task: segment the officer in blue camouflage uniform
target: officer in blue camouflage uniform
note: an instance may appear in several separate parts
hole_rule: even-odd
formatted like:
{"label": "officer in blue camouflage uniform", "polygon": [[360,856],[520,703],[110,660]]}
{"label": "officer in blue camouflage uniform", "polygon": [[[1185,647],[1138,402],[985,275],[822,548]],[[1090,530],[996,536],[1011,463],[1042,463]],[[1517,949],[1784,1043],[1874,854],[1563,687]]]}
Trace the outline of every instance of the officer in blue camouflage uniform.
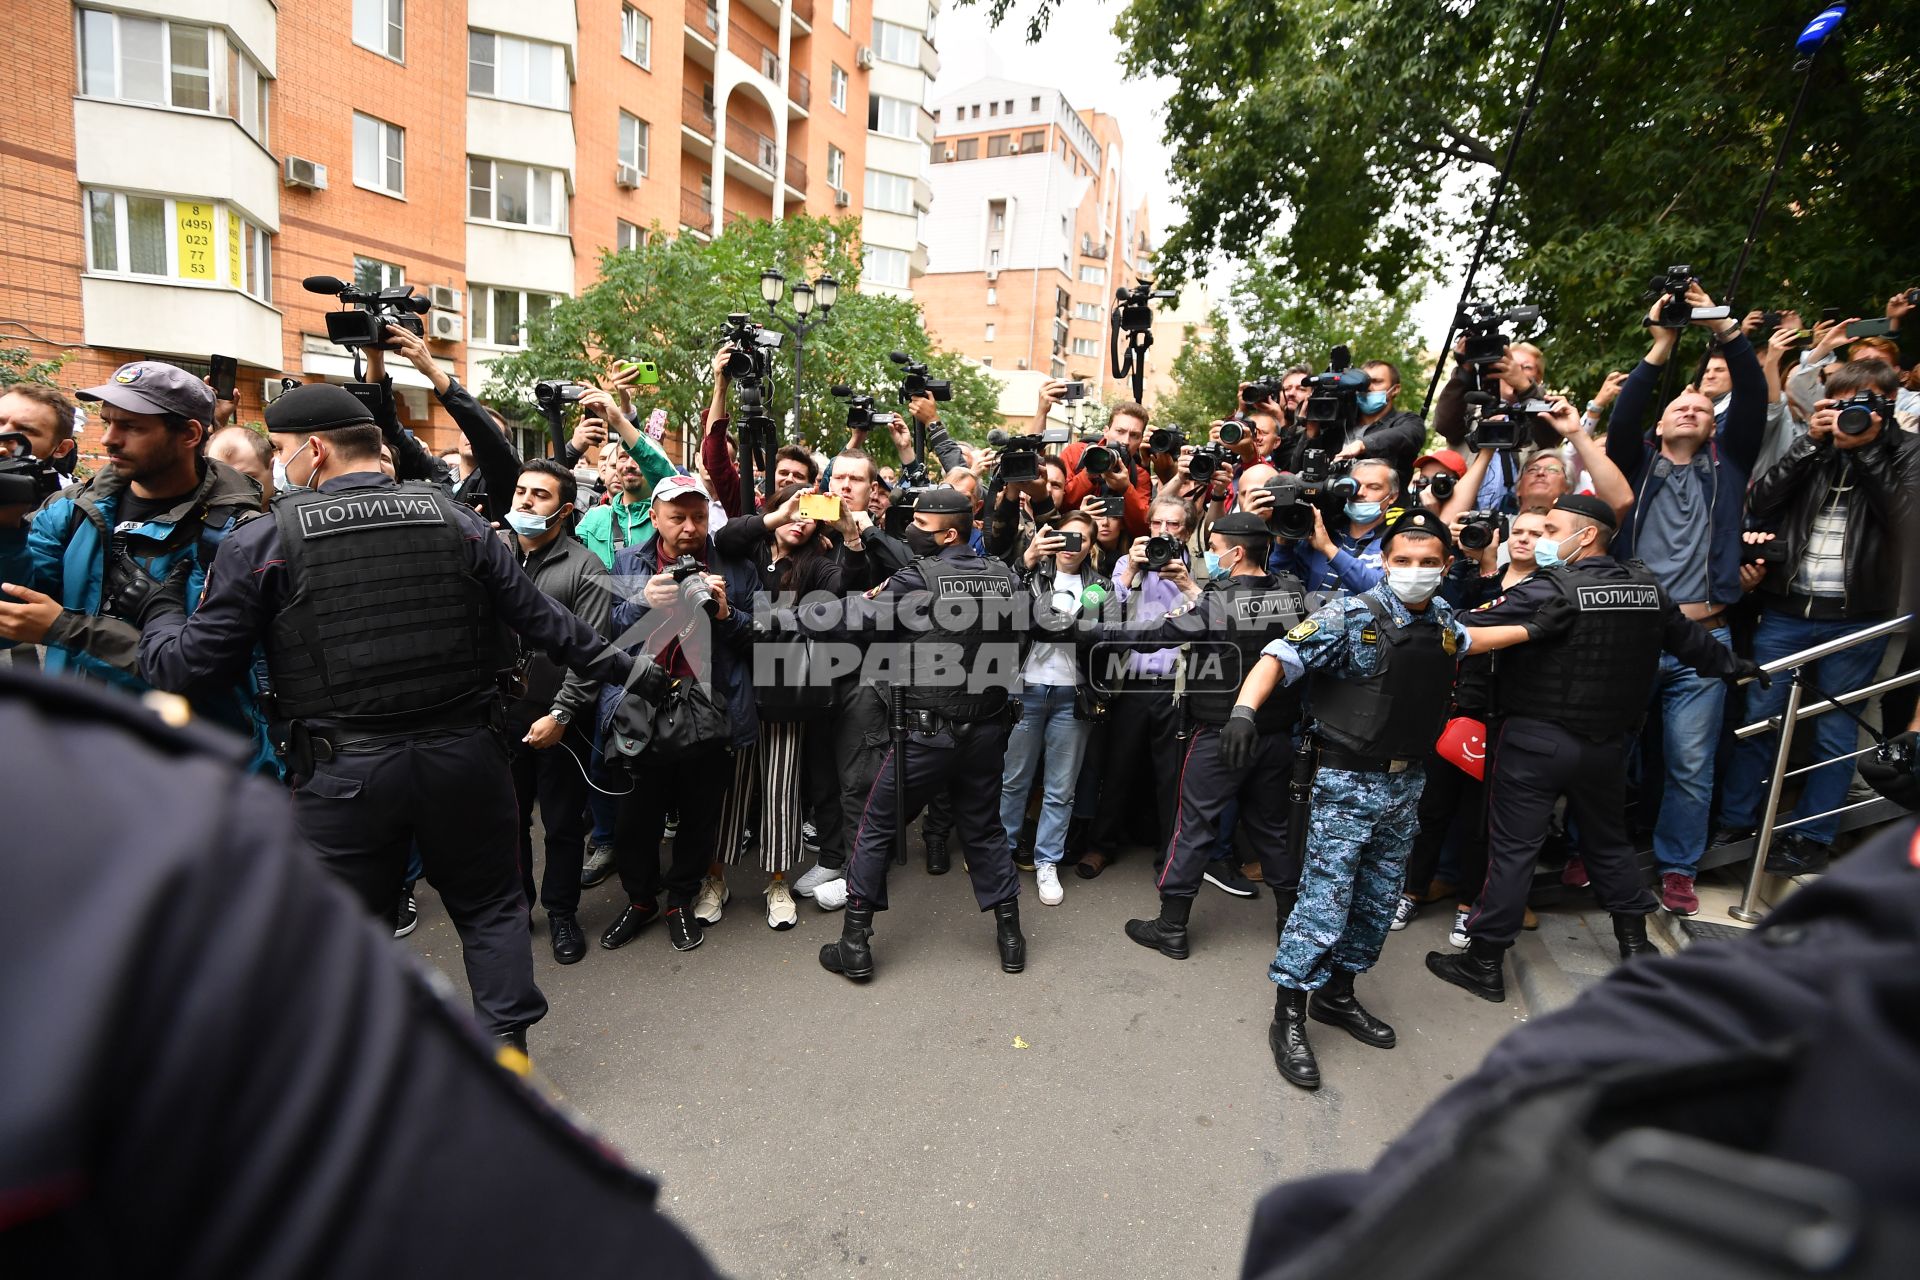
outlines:
{"label": "officer in blue camouflage uniform", "polygon": [[1446,601],[1436,597],[1452,549],[1446,528],[1433,512],[1416,508],[1397,518],[1382,544],[1387,578],[1366,592],[1332,601],[1268,646],[1242,688],[1228,733],[1236,740],[1248,737],[1256,710],[1278,684],[1307,679],[1318,759],[1306,856],[1298,895],[1268,974],[1279,989],[1270,1040],[1280,1072],[1300,1088],[1317,1088],[1321,1078],[1303,1027],[1306,1017],[1346,1029],[1364,1044],[1391,1049],[1395,1031],[1360,1005],[1353,993],[1354,976],[1375,964],[1388,934],[1416,827],[1424,760],[1444,728],[1457,656],[1470,646],[1493,649],[1525,638],[1521,627],[1502,628],[1498,633],[1466,632]]}

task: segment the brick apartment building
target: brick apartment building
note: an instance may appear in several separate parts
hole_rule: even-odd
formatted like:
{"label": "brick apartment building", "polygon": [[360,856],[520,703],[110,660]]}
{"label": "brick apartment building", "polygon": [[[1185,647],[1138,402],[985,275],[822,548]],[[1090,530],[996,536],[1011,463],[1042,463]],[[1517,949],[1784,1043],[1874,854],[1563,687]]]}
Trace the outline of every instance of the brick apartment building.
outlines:
{"label": "brick apartment building", "polygon": [[[985,79],[939,95],[936,101],[927,271],[913,287],[938,342],[990,367],[1010,384],[1002,405],[1030,405],[1033,391],[1044,377],[1082,377],[1105,392],[1112,379],[1108,356],[1108,318],[1116,289],[1130,287],[1149,269],[1150,241],[1145,199],[1130,195],[1124,169],[1124,141],[1117,121],[1108,114],[1078,111],[1055,89],[998,79]],[[1150,372],[1171,362],[1178,336],[1150,354]]]}
{"label": "brick apartment building", "polygon": [[[151,356],[202,369],[212,351],[239,357],[242,420],[257,420],[279,376],[350,379],[351,357],[325,338],[330,299],[302,291],[301,278],[325,273],[367,284],[409,283],[435,302],[425,324],[435,358],[470,387],[484,385],[488,361],[521,345],[526,317],[592,283],[600,254],[660,234],[711,235],[720,219],[864,214],[869,153],[906,147],[922,163],[933,126],[922,103],[936,65],[928,0],[94,0],[22,0],[9,8],[11,45],[35,53],[0,122],[0,217],[10,249],[0,270],[0,343],[71,356],[60,378],[69,388],[99,382],[122,361]],[[393,372],[405,420],[440,450],[457,436],[418,373],[403,363]],[[920,252],[912,209],[925,209],[923,162],[903,233],[896,202],[877,215],[868,250]],[[875,120],[874,80],[898,103]],[[911,68],[879,62],[877,37]]]}

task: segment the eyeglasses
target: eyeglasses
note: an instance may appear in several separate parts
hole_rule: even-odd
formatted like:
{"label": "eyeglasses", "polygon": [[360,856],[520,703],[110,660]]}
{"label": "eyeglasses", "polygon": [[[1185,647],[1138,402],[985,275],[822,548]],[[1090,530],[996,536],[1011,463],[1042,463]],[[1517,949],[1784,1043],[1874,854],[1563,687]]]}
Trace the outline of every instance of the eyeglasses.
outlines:
{"label": "eyeglasses", "polygon": [[1551,475],[1564,477],[1566,473],[1563,467],[1553,464],[1534,463],[1524,468],[1522,475]]}

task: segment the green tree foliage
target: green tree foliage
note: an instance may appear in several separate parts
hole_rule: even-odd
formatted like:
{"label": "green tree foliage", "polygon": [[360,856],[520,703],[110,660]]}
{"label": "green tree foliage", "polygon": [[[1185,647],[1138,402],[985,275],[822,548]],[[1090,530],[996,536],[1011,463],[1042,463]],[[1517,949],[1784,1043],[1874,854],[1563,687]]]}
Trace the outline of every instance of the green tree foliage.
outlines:
{"label": "green tree foliage", "polygon": [[1231,411],[1237,401],[1239,383],[1246,378],[1247,362],[1228,334],[1228,319],[1218,306],[1208,316],[1209,337],[1201,338],[1198,325],[1185,325],[1182,342],[1169,367],[1176,389],[1150,406],[1155,425],[1186,427],[1190,440],[1204,440],[1206,424]]}
{"label": "green tree foliage", "polygon": [[[1184,214],[1160,252],[1164,277],[1198,274],[1215,252],[1245,259],[1277,229],[1282,269],[1308,289],[1347,295],[1366,285],[1389,293],[1412,276],[1464,263],[1519,116],[1552,5],[1524,0],[1129,0],[1116,23],[1129,73],[1167,76],[1177,85],[1166,106],[1171,178]],[[1550,381],[1585,386],[1644,351],[1640,297],[1651,275],[1671,263],[1691,263],[1716,298],[1730,275],[1800,85],[1793,42],[1819,0],[1755,0],[1739,6],[1591,0],[1568,4],[1534,117],[1519,151],[1488,261],[1500,297],[1543,306]],[[1859,5],[1815,63],[1812,92],[1736,305],[1877,315],[1891,290],[1915,283],[1910,219],[1920,187],[1920,5]],[[997,10],[1044,11],[1071,0],[993,0]]]}
{"label": "green tree foliage", "polygon": [[[676,428],[692,431],[711,393],[710,365],[730,312],[744,312],[765,323],[767,310],[760,298],[760,271],[777,266],[792,283],[830,273],[842,286],[830,320],[806,335],[799,418],[801,438],[809,447],[832,450],[845,442],[846,405],[828,392],[839,383],[875,395],[876,407],[891,407],[900,372],[887,353],[902,350],[953,382],[954,400],[943,408],[943,421],[957,436],[978,440],[997,420],[997,383],[987,374],[930,344],[917,303],[857,291],[860,269],[857,220],[799,217],[776,222],[739,218],[711,242],[656,232],[645,246],[603,256],[597,282],[529,324],[528,349],[492,363],[485,395],[506,413],[525,421],[538,421],[531,391],[539,380],[596,381],[614,358],[645,357],[657,361],[661,377],[659,399]],[[771,354],[770,414],[783,423],[793,397],[793,338]],[[890,461],[892,446],[877,430],[868,442]]]}
{"label": "green tree foliage", "polygon": [[47,360],[35,360],[27,348],[0,344],[0,386],[21,382],[31,382],[53,387],[60,386],[55,376],[70,357],[64,353]]}

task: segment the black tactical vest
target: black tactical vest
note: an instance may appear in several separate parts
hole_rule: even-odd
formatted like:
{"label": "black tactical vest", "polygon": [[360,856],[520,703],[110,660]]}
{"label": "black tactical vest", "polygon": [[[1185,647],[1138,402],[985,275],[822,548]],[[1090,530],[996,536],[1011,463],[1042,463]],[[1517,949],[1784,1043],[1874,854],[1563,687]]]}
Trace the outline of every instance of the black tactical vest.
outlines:
{"label": "black tactical vest", "polygon": [[930,711],[960,722],[981,722],[1005,713],[1020,667],[1018,638],[1010,626],[1018,585],[1013,573],[1001,562],[988,558],[966,565],[938,558],[921,558],[914,562],[929,589],[929,629],[912,641],[912,680],[903,693],[907,708]]}
{"label": "black tactical vest", "polygon": [[1368,630],[1375,635],[1379,657],[1371,677],[1317,670],[1311,672],[1309,704],[1319,731],[1330,742],[1360,757],[1387,759],[1420,759],[1431,751],[1443,729],[1451,701],[1457,643],[1452,631],[1419,617],[1404,627],[1396,621],[1390,608],[1369,593],[1358,597],[1374,615]]}
{"label": "black tactical vest", "polygon": [[513,640],[496,618],[489,594],[467,569],[466,534],[445,494],[428,483],[370,484],[360,489],[288,492],[271,503],[291,581],[291,595],[269,629],[266,648],[278,714],[283,718],[343,720],[408,716],[455,707],[494,688],[496,673],[513,665]]}
{"label": "black tactical vest", "polygon": [[[1257,663],[1266,644],[1281,637],[1305,616],[1305,592],[1296,576],[1266,574],[1208,582],[1194,608],[1206,611],[1210,641],[1230,644],[1237,653],[1238,666],[1233,688],[1200,688],[1187,693],[1187,711],[1195,722],[1217,727],[1226,725],[1237,699],[1238,684]],[[1299,692],[1291,686],[1279,686],[1255,714],[1256,729],[1263,734],[1285,730],[1298,721],[1301,705]],[[1186,657],[1191,672],[1195,660],[1206,656],[1190,652]]]}
{"label": "black tactical vest", "polygon": [[1578,609],[1578,619],[1568,634],[1558,641],[1532,641],[1501,652],[1496,663],[1496,696],[1502,713],[1550,720],[1581,736],[1599,740],[1639,729],[1658,675],[1663,638],[1660,590],[1656,578],[1638,561],[1587,568],[1584,562],[1540,572]]}

